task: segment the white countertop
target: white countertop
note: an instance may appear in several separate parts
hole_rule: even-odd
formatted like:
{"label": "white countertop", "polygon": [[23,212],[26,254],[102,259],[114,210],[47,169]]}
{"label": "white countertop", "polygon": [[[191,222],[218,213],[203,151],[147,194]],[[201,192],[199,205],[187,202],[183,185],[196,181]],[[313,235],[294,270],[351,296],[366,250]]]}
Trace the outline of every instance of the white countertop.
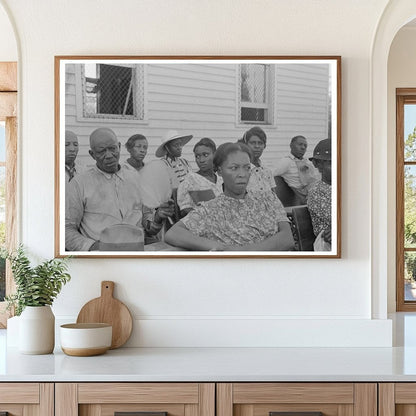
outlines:
{"label": "white countertop", "polygon": [[56,348],[54,354],[44,355],[22,355],[15,349],[8,348],[0,361],[0,381],[81,382],[97,381],[152,382],[187,382],[288,381],[416,381],[416,348],[407,348],[398,347],[394,348],[120,348],[95,357],[69,357]]}
{"label": "white countertop", "polygon": [[393,317],[395,340],[395,347],[389,348],[121,348],[108,351],[103,355],[92,357],[73,357],[65,355],[57,344],[53,355],[28,355],[20,354],[16,347],[6,346],[6,330],[0,330],[0,381],[72,382],[243,382],[341,381],[370,382],[416,381],[416,335],[416,314],[397,314]]}

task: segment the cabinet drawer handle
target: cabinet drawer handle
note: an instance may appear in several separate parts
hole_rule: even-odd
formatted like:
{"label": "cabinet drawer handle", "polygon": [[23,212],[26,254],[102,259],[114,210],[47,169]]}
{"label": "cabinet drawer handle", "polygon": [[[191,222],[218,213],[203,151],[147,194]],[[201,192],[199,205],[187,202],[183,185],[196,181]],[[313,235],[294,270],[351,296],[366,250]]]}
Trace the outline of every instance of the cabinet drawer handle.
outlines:
{"label": "cabinet drawer handle", "polygon": [[300,411],[286,411],[282,412],[269,412],[269,416],[323,416],[322,412],[309,411],[304,412]]}
{"label": "cabinet drawer handle", "polygon": [[133,412],[135,411],[131,412],[116,412],[115,411],[114,416],[167,416],[168,412],[161,411],[161,412],[141,411]]}

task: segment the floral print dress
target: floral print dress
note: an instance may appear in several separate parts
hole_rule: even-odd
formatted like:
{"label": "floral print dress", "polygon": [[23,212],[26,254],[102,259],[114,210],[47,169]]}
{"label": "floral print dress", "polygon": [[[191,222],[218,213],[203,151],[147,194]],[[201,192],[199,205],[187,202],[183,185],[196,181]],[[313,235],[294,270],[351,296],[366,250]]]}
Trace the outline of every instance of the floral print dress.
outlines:
{"label": "floral print dress", "polygon": [[279,222],[289,222],[284,207],[273,192],[254,192],[248,191],[243,199],[238,199],[227,196],[223,194],[212,200],[202,203],[181,220],[187,229],[196,236],[202,237],[228,245],[243,245],[260,242],[276,234],[279,230]]}

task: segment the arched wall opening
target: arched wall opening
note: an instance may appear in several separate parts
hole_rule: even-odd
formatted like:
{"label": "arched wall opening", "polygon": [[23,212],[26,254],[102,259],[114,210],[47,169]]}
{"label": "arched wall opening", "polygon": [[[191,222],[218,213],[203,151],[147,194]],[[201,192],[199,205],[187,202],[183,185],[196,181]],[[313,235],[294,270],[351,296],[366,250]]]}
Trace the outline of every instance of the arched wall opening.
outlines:
{"label": "arched wall opening", "polygon": [[396,87],[389,82],[389,53],[395,38],[400,29],[416,17],[416,5],[413,0],[399,0],[388,4],[380,20],[373,43],[371,67],[371,100],[372,176],[372,208],[372,312],[373,318],[384,319],[388,312],[395,312],[395,218],[396,214],[395,201],[395,105],[394,91]]}
{"label": "arched wall opening", "polygon": [[[397,291],[403,289],[396,289],[396,278],[395,278],[397,266],[393,253],[396,253],[396,235],[395,201],[397,190],[395,178],[395,171],[396,165],[399,155],[396,154],[396,119],[396,88],[416,88],[416,55],[414,52],[414,46],[416,42],[416,20],[414,20],[404,26],[398,31],[393,40],[390,49],[388,60],[388,87],[387,94],[388,116],[387,134],[388,140],[387,146],[388,200],[388,250],[389,254],[388,273],[388,311],[393,312],[397,309],[396,305]],[[413,296],[414,291],[409,288],[402,293],[408,300]],[[412,124],[412,130],[415,123],[413,118],[409,120],[410,112],[406,117],[409,129]],[[407,105],[407,112],[411,110]],[[408,265],[410,271],[411,265]]]}

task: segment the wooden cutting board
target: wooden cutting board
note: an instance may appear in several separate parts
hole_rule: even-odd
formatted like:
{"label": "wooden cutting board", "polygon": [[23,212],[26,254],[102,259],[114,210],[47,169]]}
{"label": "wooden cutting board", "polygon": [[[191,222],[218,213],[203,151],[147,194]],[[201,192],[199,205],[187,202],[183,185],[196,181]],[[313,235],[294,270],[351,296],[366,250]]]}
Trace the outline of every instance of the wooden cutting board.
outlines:
{"label": "wooden cutting board", "polygon": [[131,334],[132,330],[132,317],[127,307],[120,301],[113,297],[113,293],[115,284],[111,281],[103,281],[101,284],[101,296],[90,301],[85,304],[80,311],[77,318],[77,323],[107,323],[112,325],[112,338],[111,349],[117,348],[121,346],[127,341]]}

